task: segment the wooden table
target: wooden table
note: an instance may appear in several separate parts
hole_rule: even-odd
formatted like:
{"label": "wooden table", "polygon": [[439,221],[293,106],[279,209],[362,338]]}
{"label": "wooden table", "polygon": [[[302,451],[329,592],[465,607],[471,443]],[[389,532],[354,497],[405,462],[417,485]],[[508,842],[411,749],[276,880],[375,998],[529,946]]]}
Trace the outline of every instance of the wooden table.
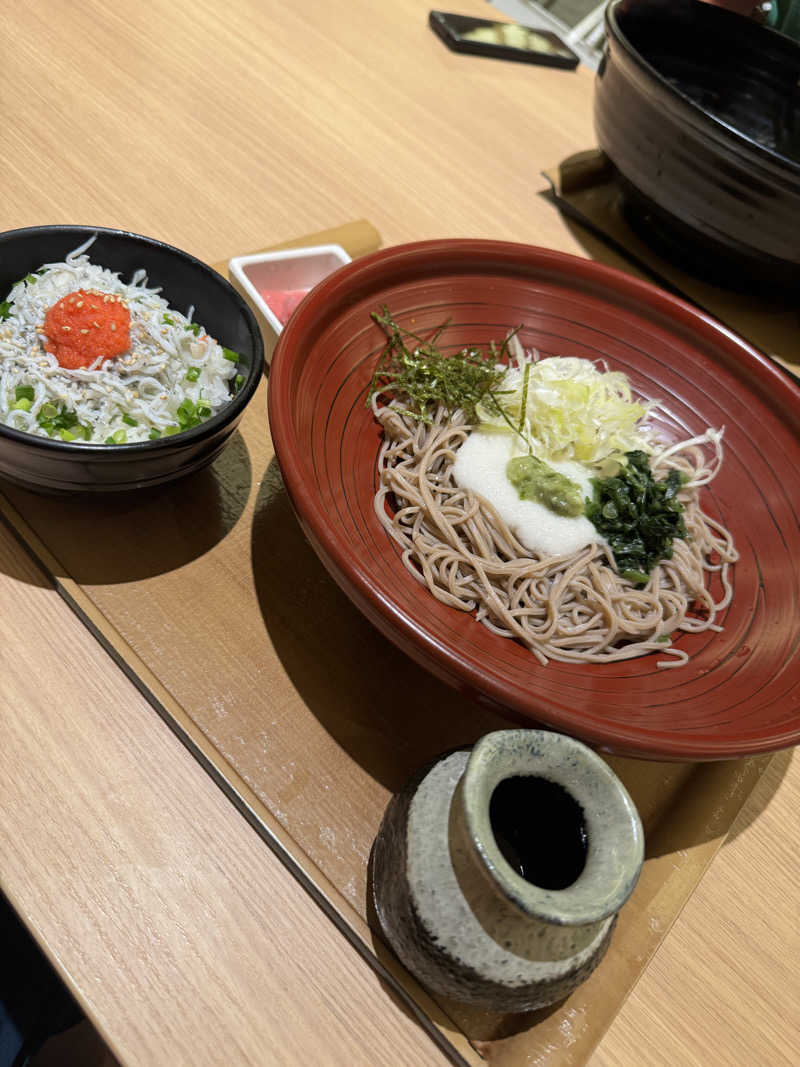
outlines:
{"label": "wooden table", "polygon": [[[237,0],[230,4],[157,0],[123,8],[91,0],[45,0],[9,8],[0,18],[1,228],[72,222],[117,226],[160,237],[210,262],[355,218],[368,217],[389,244],[428,237],[469,236],[516,239],[586,255],[580,237],[541,195],[540,170],[594,142],[591,120],[592,76],[451,55],[427,28],[427,6],[408,0],[393,3]],[[446,1063],[430,1029],[397,999],[250,828],[59,596],[8,530],[0,528],[0,885],[123,1064]],[[788,753],[777,756],[739,818],[733,834],[592,1058],[592,1064],[794,1063],[799,1043],[800,869],[797,852],[800,763]],[[464,0],[463,13],[492,12],[478,0]]]}

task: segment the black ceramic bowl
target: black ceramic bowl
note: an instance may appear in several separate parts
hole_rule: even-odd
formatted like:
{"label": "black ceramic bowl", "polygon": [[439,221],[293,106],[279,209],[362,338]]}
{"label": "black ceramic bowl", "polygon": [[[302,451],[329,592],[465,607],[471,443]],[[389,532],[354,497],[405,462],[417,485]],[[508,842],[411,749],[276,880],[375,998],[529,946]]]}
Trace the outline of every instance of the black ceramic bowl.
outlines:
{"label": "black ceramic bowl", "polygon": [[61,441],[25,433],[0,424],[0,477],[32,489],[45,492],[118,491],[157,485],[184,476],[210,463],[219,453],[234,430],[259,383],[263,366],[263,341],[253,314],[238,292],[215,271],[191,255],[159,241],[125,231],[83,226],[41,226],[0,233],[0,300],[4,299],[14,282],[45,263],[62,261],[66,255],[96,233],[96,240],[88,251],[91,261],[119,273],[128,280],[139,267],[146,270],[150,287],[161,287],[162,294],[171,306],[184,313],[194,305],[194,319],[222,344],[241,355],[237,370],[245,379],[227,407],[198,427],[159,440],[117,445],[101,445]]}
{"label": "black ceramic bowl", "polygon": [[743,287],[797,287],[800,274],[800,44],[749,19],[698,0],[614,0],[606,12],[607,42],[596,80],[594,114],[598,143],[620,174],[631,221],[666,253],[700,276]]}

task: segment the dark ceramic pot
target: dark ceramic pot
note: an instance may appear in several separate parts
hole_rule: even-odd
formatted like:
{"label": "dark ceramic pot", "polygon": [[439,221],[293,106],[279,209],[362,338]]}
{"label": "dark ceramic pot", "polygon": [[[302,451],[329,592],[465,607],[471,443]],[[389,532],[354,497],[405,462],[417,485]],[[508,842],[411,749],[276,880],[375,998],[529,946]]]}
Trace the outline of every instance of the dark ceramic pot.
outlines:
{"label": "dark ceramic pot", "polygon": [[238,370],[245,380],[227,407],[198,427],[159,440],[117,445],[94,445],[56,440],[25,433],[0,424],[0,477],[37,491],[53,493],[121,491],[162,484],[193,472],[212,462],[228,441],[258,385],[263,371],[263,342],[254,315],[239,293],[219,274],[190,254],[151,238],[119,230],[67,225],[35,227],[0,233],[0,299],[4,298],[14,283],[46,262],[58,262],[95,233],[98,237],[88,252],[92,261],[128,277],[141,267],[147,271],[149,285],[161,288],[166,301],[184,313],[193,304],[196,318],[217,341],[241,355]]}
{"label": "dark ceramic pot", "polygon": [[492,1011],[521,1012],[549,1005],[565,997],[590,975],[607,950],[618,913],[637,883],[643,859],[643,830],[632,800],[607,764],[583,744],[562,734],[533,730],[508,730],[485,735],[472,750],[449,753],[424,770],[389,803],[372,852],[373,899],[383,934],[406,966],[430,991]]}
{"label": "dark ceramic pot", "polygon": [[630,221],[657,249],[699,276],[743,288],[794,288],[800,281],[800,51],[799,43],[731,12],[694,0],[615,0],[606,11],[607,43],[595,85],[594,116],[598,144],[616,167],[625,191]]}

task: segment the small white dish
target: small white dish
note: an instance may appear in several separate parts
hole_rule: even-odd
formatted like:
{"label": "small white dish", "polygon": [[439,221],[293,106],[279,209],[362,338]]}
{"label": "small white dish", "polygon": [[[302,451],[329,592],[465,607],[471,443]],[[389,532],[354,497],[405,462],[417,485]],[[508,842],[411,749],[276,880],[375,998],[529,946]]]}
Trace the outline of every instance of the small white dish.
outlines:
{"label": "small white dish", "polygon": [[330,274],[351,261],[351,257],[336,243],[234,257],[228,263],[231,283],[252,306],[263,335],[266,361],[270,360],[276,343],[290,314],[308,291]]}

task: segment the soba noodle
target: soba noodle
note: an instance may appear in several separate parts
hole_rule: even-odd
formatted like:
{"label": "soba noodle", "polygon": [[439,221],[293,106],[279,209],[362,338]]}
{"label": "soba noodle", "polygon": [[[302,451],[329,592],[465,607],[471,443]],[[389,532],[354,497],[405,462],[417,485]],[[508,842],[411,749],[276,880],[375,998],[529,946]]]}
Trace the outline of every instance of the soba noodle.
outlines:
{"label": "soba noodle", "polygon": [[[632,658],[656,651],[666,656],[657,666],[680,666],[688,660],[687,652],[669,644],[671,633],[722,629],[714,620],[730,601],[733,592],[728,568],[738,558],[730,533],[700,508],[699,491],[716,475],[721,457],[718,437],[694,439],[653,454],[650,464],[657,480],[674,467],[687,477],[680,495],[688,537],[674,540],[672,558],[660,560],[643,589],[618,575],[610,549],[602,540],[569,555],[546,556],[525,549],[488,501],[457,486],[452,473],[456,452],[472,430],[462,410],[452,413],[440,407],[429,423],[410,416],[397,401],[384,406],[374,397],[373,411],[385,430],[379,461],[380,486],[375,497],[375,513],[392,538],[401,546],[404,565],[441,603],[471,614],[492,632],[521,641],[543,664],[550,660],[599,663]],[[703,447],[707,440],[716,445],[714,459],[708,460]],[[717,576],[717,599],[709,590],[711,575]]]}

